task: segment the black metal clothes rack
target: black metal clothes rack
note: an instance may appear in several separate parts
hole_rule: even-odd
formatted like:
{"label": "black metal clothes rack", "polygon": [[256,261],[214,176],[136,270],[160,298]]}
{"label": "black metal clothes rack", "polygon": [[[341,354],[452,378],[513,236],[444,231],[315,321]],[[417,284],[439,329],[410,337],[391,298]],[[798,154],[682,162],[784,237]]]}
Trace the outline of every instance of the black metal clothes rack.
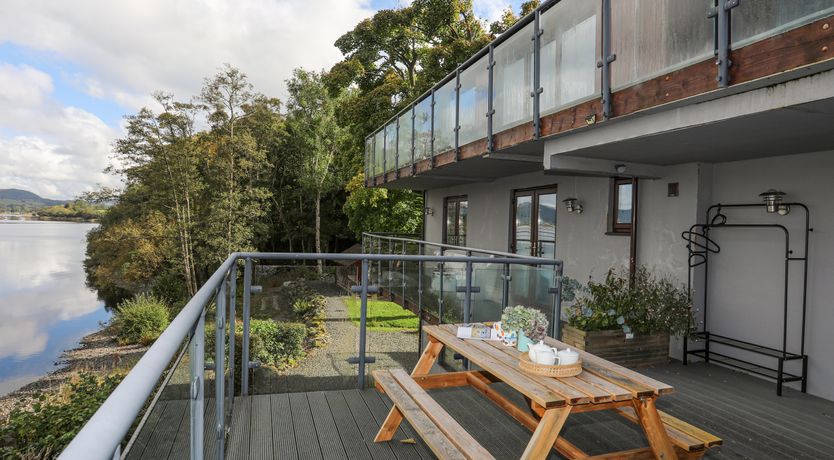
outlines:
{"label": "black metal clothes rack", "polygon": [[[802,243],[805,249],[801,257],[795,256],[790,237],[790,232],[784,225],[772,223],[727,223],[727,217],[723,210],[738,208],[765,208],[766,204],[717,204],[710,206],[706,213],[706,224],[695,224],[682,234],[689,252],[688,259],[689,272],[688,277],[688,292],[692,292],[693,270],[699,266],[704,265],[703,294],[703,329],[694,333],[694,338],[704,343],[703,348],[689,350],[689,340],[683,340],[683,349],[684,365],[688,364],[689,355],[700,357],[707,362],[711,361],[775,380],[777,395],[781,396],[783,384],[788,382],[801,381],[801,392],[806,392],[807,382],[808,357],[805,353],[805,346],[809,235],[813,230],[810,226],[810,219],[808,207],[801,203],[784,203],[792,209],[804,210],[805,224]],[[716,228],[748,229],[755,228],[769,228],[782,231],[785,238],[783,316],[782,323],[782,345],[781,349],[761,345],[716,334],[710,332],[707,324],[709,276],[709,255],[720,253],[720,246],[709,236],[710,230]],[[799,354],[787,351],[789,295],[788,288],[792,265],[802,263],[803,279],[801,305],[801,344]],[[776,369],[709,350],[712,343],[738,349],[776,359]],[[784,370],[785,361],[802,360],[801,374],[790,373]]]}

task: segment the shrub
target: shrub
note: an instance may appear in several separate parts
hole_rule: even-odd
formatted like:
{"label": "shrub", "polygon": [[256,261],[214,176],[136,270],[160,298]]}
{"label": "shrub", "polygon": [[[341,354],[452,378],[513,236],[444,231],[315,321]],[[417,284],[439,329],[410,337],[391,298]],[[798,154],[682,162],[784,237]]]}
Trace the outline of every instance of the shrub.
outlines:
{"label": "shrub", "polygon": [[155,296],[144,294],[139,294],[132,298],[122,302],[117,306],[113,323],[117,334],[117,340],[120,345],[140,343],[144,345],[150,344],[163,332],[170,322],[169,309],[165,302]]}
{"label": "shrub", "polygon": [[103,378],[90,373],[82,373],[75,377],[56,395],[49,395],[45,393],[39,393],[32,407],[28,409],[20,405],[13,409],[8,420],[0,429],[0,458],[53,458],[67,445],[115,388],[123,378],[125,374],[115,373]]}
{"label": "shrub", "polygon": [[324,315],[326,304],[326,298],[319,294],[312,294],[312,295],[294,300],[292,307],[294,313],[301,319],[314,319],[317,317]]}
{"label": "shrub", "polygon": [[668,278],[650,273],[645,267],[640,267],[635,273],[631,284],[627,273],[612,270],[607,273],[605,280],[599,283],[591,281],[578,297],[576,303],[568,311],[569,325],[586,331],[622,329],[625,333],[634,332],[642,334],[667,333],[677,335],[689,334],[693,329],[692,307],[686,288],[677,285]]}
{"label": "shrub", "polygon": [[[271,320],[261,320],[253,319],[250,323],[250,359],[255,359],[264,364],[271,365],[281,369],[294,366],[304,355],[304,344],[307,333],[307,329],[304,324],[294,323],[278,322]],[[236,329],[236,340],[242,341],[242,325],[238,325]],[[254,340],[262,342],[262,347],[252,347]]]}

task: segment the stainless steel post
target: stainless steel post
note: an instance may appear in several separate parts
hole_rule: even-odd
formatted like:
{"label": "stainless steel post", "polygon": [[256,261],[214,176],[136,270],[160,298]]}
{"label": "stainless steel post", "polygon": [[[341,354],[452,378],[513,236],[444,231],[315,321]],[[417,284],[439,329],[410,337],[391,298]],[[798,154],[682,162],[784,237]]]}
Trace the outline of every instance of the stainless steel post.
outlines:
{"label": "stainless steel post", "polygon": [[368,297],[368,288],[369,282],[368,278],[369,264],[368,259],[362,259],[361,272],[360,314],[359,349],[358,378],[358,389],[364,389],[365,383],[366,332],[367,307]]}
{"label": "stainless steel post", "polygon": [[228,322],[229,326],[229,370],[228,395],[230,404],[233,403],[235,378],[235,348],[236,336],[235,332],[236,324],[236,302],[237,268],[237,261],[232,266],[230,272],[229,303],[229,318]]}
{"label": "stainless steel post", "polygon": [[204,399],[203,395],[205,364],[204,357],[205,323],[205,310],[203,310],[195,326],[189,348],[190,372],[190,458],[194,460],[203,458],[204,407]]}
{"label": "stainless steel post", "polygon": [[554,313],[554,317],[553,322],[554,326],[553,337],[561,340],[561,328],[560,324],[561,320],[562,286],[563,268],[562,264],[555,267],[555,275],[556,279],[555,286]]}
{"label": "stainless steel post", "polygon": [[225,371],[225,330],[226,298],[227,291],[226,286],[226,279],[224,278],[220,285],[216,302],[215,325],[215,366],[214,370],[215,374],[215,417],[216,421],[215,434],[216,456],[217,460],[223,460],[225,449],[225,418],[224,403],[225,391],[224,387]]}
{"label": "stainless steel post", "polygon": [[250,358],[249,354],[250,312],[251,285],[252,281],[252,262],[250,258],[246,258],[244,267],[243,321],[243,326],[241,360],[241,395],[248,396],[249,380],[249,366]]}

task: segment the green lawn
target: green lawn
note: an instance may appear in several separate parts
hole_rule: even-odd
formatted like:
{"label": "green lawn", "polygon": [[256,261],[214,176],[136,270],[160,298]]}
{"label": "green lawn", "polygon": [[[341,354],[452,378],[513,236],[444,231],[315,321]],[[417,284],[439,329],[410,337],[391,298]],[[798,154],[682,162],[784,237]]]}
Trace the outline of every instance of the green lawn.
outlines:
{"label": "green lawn", "polygon": [[[367,328],[371,330],[386,331],[397,331],[407,329],[416,330],[419,324],[418,317],[410,311],[393,302],[387,301],[368,299]],[[358,325],[360,318],[360,299],[357,297],[346,297],[344,300],[348,309],[348,314],[351,321]]]}

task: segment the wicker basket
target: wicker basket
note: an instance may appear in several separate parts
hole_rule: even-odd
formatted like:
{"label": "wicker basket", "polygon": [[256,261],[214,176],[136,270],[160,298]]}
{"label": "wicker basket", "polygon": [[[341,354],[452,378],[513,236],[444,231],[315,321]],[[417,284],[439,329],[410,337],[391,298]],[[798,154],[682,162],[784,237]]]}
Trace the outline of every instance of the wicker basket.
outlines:
{"label": "wicker basket", "polygon": [[523,354],[520,358],[519,365],[524,372],[551,377],[570,377],[578,375],[582,372],[582,364],[581,360],[574,364],[562,365],[548,365],[535,363],[530,360],[527,354]]}

